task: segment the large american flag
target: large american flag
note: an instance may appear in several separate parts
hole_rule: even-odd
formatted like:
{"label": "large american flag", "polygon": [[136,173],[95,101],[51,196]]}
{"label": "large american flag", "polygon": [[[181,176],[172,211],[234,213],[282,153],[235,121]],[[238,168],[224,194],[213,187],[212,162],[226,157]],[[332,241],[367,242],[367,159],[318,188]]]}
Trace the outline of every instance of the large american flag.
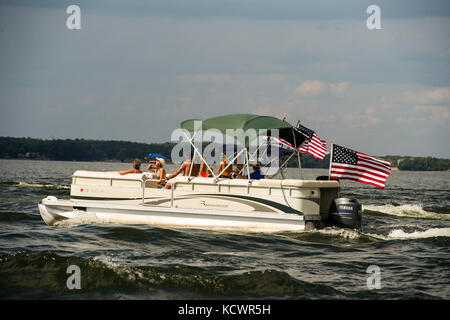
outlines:
{"label": "large american flag", "polygon": [[332,156],[330,170],[330,179],[347,179],[367,184],[373,185],[379,188],[384,188],[386,179],[391,174],[391,165],[388,161],[381,160],[366,154],[359,152],[334,144],[332,145]]}
{"label": "large american flag", "polygon": [[326,154],[327,150],[326,141],[320,139],[314,131],[303,126],[298,124],[297,128],[303,133],[308,136],[309,139],[299,148],[299,151],[303,153],[307,153],[311,155],[316,159],[323,160]]}

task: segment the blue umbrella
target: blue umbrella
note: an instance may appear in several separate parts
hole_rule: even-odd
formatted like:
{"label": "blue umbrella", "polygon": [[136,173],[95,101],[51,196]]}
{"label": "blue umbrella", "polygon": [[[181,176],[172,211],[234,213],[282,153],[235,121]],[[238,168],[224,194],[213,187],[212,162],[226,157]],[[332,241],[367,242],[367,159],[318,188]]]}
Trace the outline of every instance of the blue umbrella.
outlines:
{"label": "blue umbrella", "polygon": [[165,159],[168,158],[163,155],[158,153],[152,153],[148,154],[145,158],[161,158]]}

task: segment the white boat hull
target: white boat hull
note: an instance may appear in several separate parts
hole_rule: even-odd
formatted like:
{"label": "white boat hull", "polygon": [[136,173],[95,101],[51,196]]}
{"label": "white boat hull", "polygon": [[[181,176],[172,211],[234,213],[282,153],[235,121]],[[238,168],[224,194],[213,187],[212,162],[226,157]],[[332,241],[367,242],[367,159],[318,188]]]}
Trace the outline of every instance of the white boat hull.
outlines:
{"label": "white boat hull", "polygon": [[85,201],[59,200],[54,197],[46,197],[39,205],[39,210],[44,221],[49,225],[57,225],[68,220],[91,223],[95,222],[119,224],[145,224],[163,227],[188,228],[196,228],[227,231],[262,232],[301,231],[305,229],[305,220],[303,215],[289,213],[255,212],[240,212],[220,210],[200,209],[180,209],[172,207],[167,207],[132,204],[116,204]]}
{"label": "white boat hull", "polygon": [[231,231],[260,232],[300,231],[322,225],[321,221],[327,217],[332,202],[338,195],[339,183],[335,181],[271,180],[224,179],[215,181],[211,178],[201,178],[177,177],[170,181],[172,189],[157,189],[157,180],[149,178],[144,174],[130,174],[123,177],[116,172],[102,172],[78,171],[73,174],[70,200],[59,200],[51,196],[43,199],[39,206],[42,219],[49,225],[58,225],[68,220],[83,223],[145,224],[164,227],[196,228]]}

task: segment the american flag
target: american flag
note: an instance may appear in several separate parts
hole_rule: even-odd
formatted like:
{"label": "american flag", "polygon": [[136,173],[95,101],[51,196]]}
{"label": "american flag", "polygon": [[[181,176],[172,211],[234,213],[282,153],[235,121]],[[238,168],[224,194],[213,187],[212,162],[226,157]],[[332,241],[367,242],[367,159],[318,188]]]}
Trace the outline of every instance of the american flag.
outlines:
{"label": "american flag", "polygon": [[283,146],[284,145],[290,147],[292,149],[294,149],[294,146],[285,140],[277,137],[271,137],[273,142],[274,140],[279,146]]}
{"label": "american flag", "polygon": [[334,144],[332,146],[332,160],[330,168],[330,179],[347,179],[367,184],[373,185],[379,188],[384,188],[385,182],[391,171],[391,165],[388,161],[381,160],[366,154],[359,152]]}
{"label": "american flag", "polygon": [[307,153],[311,155],[316,159],[323,160],[326,154],[327,150],[326,141],[320,139],[314,131],[303,126],[298,123],[298,129],[303,133],[308,136],[309,140],[304,143],[298,150],[303,153]]}

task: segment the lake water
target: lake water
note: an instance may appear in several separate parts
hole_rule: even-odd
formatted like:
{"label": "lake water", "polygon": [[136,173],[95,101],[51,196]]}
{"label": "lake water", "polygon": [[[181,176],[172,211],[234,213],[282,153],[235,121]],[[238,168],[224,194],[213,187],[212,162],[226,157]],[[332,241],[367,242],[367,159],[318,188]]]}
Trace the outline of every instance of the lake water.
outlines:
{"label": "lake water", "polygon": [[[74,223],[56,227],[47,226],[41,218],[37,206],[39,201],[49,195],[69,199],[72,172],[79,170],[101,170],[106,171],[128,169],[131,165],[119,163],[0,160],[0,298],[5,299],[342,299],[450,299],[450,175],[446,173],[416,172],[392,172],[384,190],[350,181],[343,181],[341,195],[358,199],[363,205],[362,231],[332,228],[302,233],[254,234],[217,232],[189,229],[168,229],[143,225],[80,224]],[[66,283],[69,276],[66,269],[71,265],[79,266],[81,273],[81,290],[68,290]],[[305,169],[303,177],[313,179],[317,176],[327,174],[327,170]],[[378,274],[380,288],[369,289],[367,283],[368,278]],[[369,266],[378,266],[379,274],[367,273]]]}

